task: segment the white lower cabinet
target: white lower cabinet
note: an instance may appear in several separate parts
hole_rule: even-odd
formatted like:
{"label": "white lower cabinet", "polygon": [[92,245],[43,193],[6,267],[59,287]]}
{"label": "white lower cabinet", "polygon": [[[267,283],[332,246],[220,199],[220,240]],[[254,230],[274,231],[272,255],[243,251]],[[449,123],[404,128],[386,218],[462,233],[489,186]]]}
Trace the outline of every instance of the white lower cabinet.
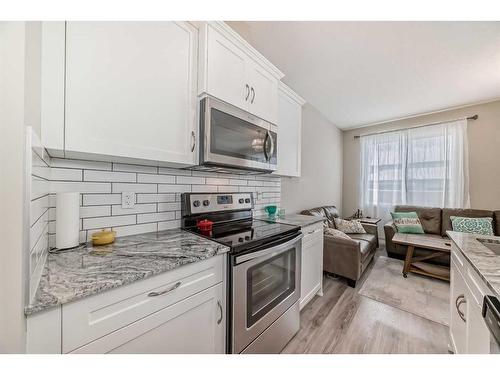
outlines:
{"label": "white lower cabinet", "polygon": [[459,250],[453,245],[451,257],[450,300],[450,343],[453,351],[457,354],[486,354],[490,352],[490,333],[482,317],[482,306],[484,295],[490,293],[488,288],[480,279],[476,272],[468,262],[461,254]]}
{"label": "white lower cabinet", "polygon": [[28,317],[28,353],[97,353],[225,353],[226,307],[225,256],[217,256],[206,260],[183,266],[159,275],[67,304],[57,308]]}
{"label": "white lower cabinet", "polygon": [[301,269],[301,285],[300,308],[301,309],[317,294],[322,295],[323,261],[323,225],[321,222],[301,228],[304,235],[302,242],[302,253],[301,260],[302,264]]}

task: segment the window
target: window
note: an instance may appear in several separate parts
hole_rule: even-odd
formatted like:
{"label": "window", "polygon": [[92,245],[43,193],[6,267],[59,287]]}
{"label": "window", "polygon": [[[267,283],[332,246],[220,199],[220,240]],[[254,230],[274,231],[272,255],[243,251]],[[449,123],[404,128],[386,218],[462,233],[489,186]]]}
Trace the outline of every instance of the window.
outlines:
{"label": "window", "polygon": [[467,125],[466,119],[442,124],[401,130],[361,137],[361,206],[367,215],[389,219],[389,213],[395,205],[402,204],[441,207],[469,207],[468,178]]}

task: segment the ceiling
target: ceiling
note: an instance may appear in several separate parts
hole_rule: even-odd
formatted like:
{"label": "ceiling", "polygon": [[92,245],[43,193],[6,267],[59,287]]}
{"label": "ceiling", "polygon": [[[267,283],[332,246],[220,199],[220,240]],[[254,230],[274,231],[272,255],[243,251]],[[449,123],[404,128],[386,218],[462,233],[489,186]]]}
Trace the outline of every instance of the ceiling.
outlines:
{"label": "ceiling", "polygon": [[227,22],[252,45],[285,73],[283,80],[341,129],[346,129],[445,109],[500,98],[500,22],[277,22],[252,21],[248,22]]}

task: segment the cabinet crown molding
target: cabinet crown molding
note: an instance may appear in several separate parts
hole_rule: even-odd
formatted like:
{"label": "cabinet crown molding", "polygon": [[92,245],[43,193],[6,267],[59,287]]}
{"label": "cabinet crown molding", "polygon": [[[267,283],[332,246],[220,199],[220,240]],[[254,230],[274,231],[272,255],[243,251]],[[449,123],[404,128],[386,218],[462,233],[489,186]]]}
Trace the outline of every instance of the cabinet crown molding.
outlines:
{"label": "cabinet crown molding", "polygon": [[302,106],[306,103],[306,100],[299,95],[292,89],[287,85],[281,81],[279,83],[279,90],[281,91],[297,102],[299,104]]}
{"label": "cabinet crown molding", "polygon": [[222,34],[228,39],[232,41],[235,45],[239,45],[245,47],[245,52],[253,58],[257,62],[261,65],[270,73],[279,80],[283,78],[286,75],[281,71],[242,37],[233,29],[224,22],[222,21],[208,21],[204,24],[211,26]]}

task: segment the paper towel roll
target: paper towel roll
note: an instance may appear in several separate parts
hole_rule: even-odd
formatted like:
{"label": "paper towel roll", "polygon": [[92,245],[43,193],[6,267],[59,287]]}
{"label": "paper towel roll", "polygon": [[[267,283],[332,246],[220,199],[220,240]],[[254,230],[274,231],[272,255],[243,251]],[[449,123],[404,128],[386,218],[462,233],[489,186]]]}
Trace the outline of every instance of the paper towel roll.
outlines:
{"label": "paper towel roll", "polygon": [[79,213],[80,193],[76,192],[69,193],[56,193],[56,248],[63,249],[71,248],[79,245],[79,229],[80,225],[79,220]]}

